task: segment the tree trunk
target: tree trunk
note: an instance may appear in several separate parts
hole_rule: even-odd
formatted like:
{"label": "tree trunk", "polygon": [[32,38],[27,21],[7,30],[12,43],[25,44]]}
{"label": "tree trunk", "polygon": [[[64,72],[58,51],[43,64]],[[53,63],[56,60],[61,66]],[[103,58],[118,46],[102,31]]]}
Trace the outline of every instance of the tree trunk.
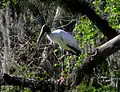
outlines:
{"label": "tree trunk", "polygon": [[2,31],[3,35],[4,47],[4,59],[2,63],[2,69],[3,71],[1,72],[5,73],[9,73],[10,61],[11,54],[10,53],[11,49],[10,51],[10,41],[9,28],[10,28],[9,23],[10,20],[9,17],[10,19],[9,14],[10,10],[9,12],[10,7],[9,9],[10,5],[10,2],[7,2],[6,11],[4,16],[3,14],[3,22]]}

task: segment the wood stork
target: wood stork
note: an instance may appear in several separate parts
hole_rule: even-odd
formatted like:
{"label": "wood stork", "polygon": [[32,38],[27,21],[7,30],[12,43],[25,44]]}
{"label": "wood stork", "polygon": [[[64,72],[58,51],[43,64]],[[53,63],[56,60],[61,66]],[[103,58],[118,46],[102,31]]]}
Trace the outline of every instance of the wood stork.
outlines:
{"label": "wood stork", "polygon": [[39,44],[41,40],[42,36],[46,34],[48,39],[51,41],[53,41],[53,42],[58,44],[59,46],[68,51],[74,53],[72,54],[79,55],[81,52],[79,46],[78,48],[78,43],[77,42],[72,35],[67,32],[63,31],[65,30],[58,29],[54,31],[51,32],[50,28],[46,25],[44,24],[41,29],[40,35],[39,36],[37,40],[37,44]]}

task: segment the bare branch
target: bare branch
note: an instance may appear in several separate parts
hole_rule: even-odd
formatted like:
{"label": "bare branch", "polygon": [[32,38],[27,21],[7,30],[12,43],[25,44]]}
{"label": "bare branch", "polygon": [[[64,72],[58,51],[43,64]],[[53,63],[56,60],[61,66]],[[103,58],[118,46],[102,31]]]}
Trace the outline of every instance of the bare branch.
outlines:
{"label": "bare branch", "polygon": [[81,83],[81,81],[87,73],[88,74],[92,74],[93,70],[97,65],[98,64],[99,64],[103,63],[104,59],[116,51],[120,49],[120,35],[117,36],[104,44],[96,48],[91,54],[84,62],[81,67],[78,67],[76,71],[69,75],[68,78],[60,81],[54,79],[42,80],[37,81],[37,80],[30,79],[26,79],[19,77],[12,76],[14,77],[12,77],[6,74],[4,74],[3,79],[0,80],[0,85],[6,84],[7,85],[13,85],[27,87],[33,89],[31,90],[36,90],[38,89],[42,91],[43,92],[52,92],[53,90],[57,90],[59,92],[63,92],[66,90],[64,89],[69,89],[74,87]]}

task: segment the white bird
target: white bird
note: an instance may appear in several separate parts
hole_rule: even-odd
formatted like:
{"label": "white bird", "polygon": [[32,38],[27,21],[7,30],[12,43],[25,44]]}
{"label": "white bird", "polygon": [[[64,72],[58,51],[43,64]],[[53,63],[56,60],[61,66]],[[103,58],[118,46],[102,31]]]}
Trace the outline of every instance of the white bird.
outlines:
{"label": "white bird", "polygon": [[39,36],[37,40],[37,44],[39,44],[41,40],[42,36],[46,34],[48,39],[51,41],[51,40],[55,43],[56,43],[61,47],[66,50],[73,53],[73,54],[77,55],[81,54],[80,48],[78,47],[78,43],[77,42],[72,35],[67,32],[63,31],[65,30],[58,29],[54,31],[51,32],[50,28],[46,25],[43,25],[41,29],[41,31]]}

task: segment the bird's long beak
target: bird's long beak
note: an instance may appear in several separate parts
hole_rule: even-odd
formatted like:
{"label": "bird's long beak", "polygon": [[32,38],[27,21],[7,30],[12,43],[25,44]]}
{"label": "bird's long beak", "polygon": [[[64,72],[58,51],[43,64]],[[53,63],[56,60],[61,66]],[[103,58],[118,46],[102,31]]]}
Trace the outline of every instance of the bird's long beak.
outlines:
{"label": "bird's long beak", "polygon": [[40,34],[37,40],[37,45],[39,45],[41,41],[41,39],[45,33],[42,29],[40,33]]}

